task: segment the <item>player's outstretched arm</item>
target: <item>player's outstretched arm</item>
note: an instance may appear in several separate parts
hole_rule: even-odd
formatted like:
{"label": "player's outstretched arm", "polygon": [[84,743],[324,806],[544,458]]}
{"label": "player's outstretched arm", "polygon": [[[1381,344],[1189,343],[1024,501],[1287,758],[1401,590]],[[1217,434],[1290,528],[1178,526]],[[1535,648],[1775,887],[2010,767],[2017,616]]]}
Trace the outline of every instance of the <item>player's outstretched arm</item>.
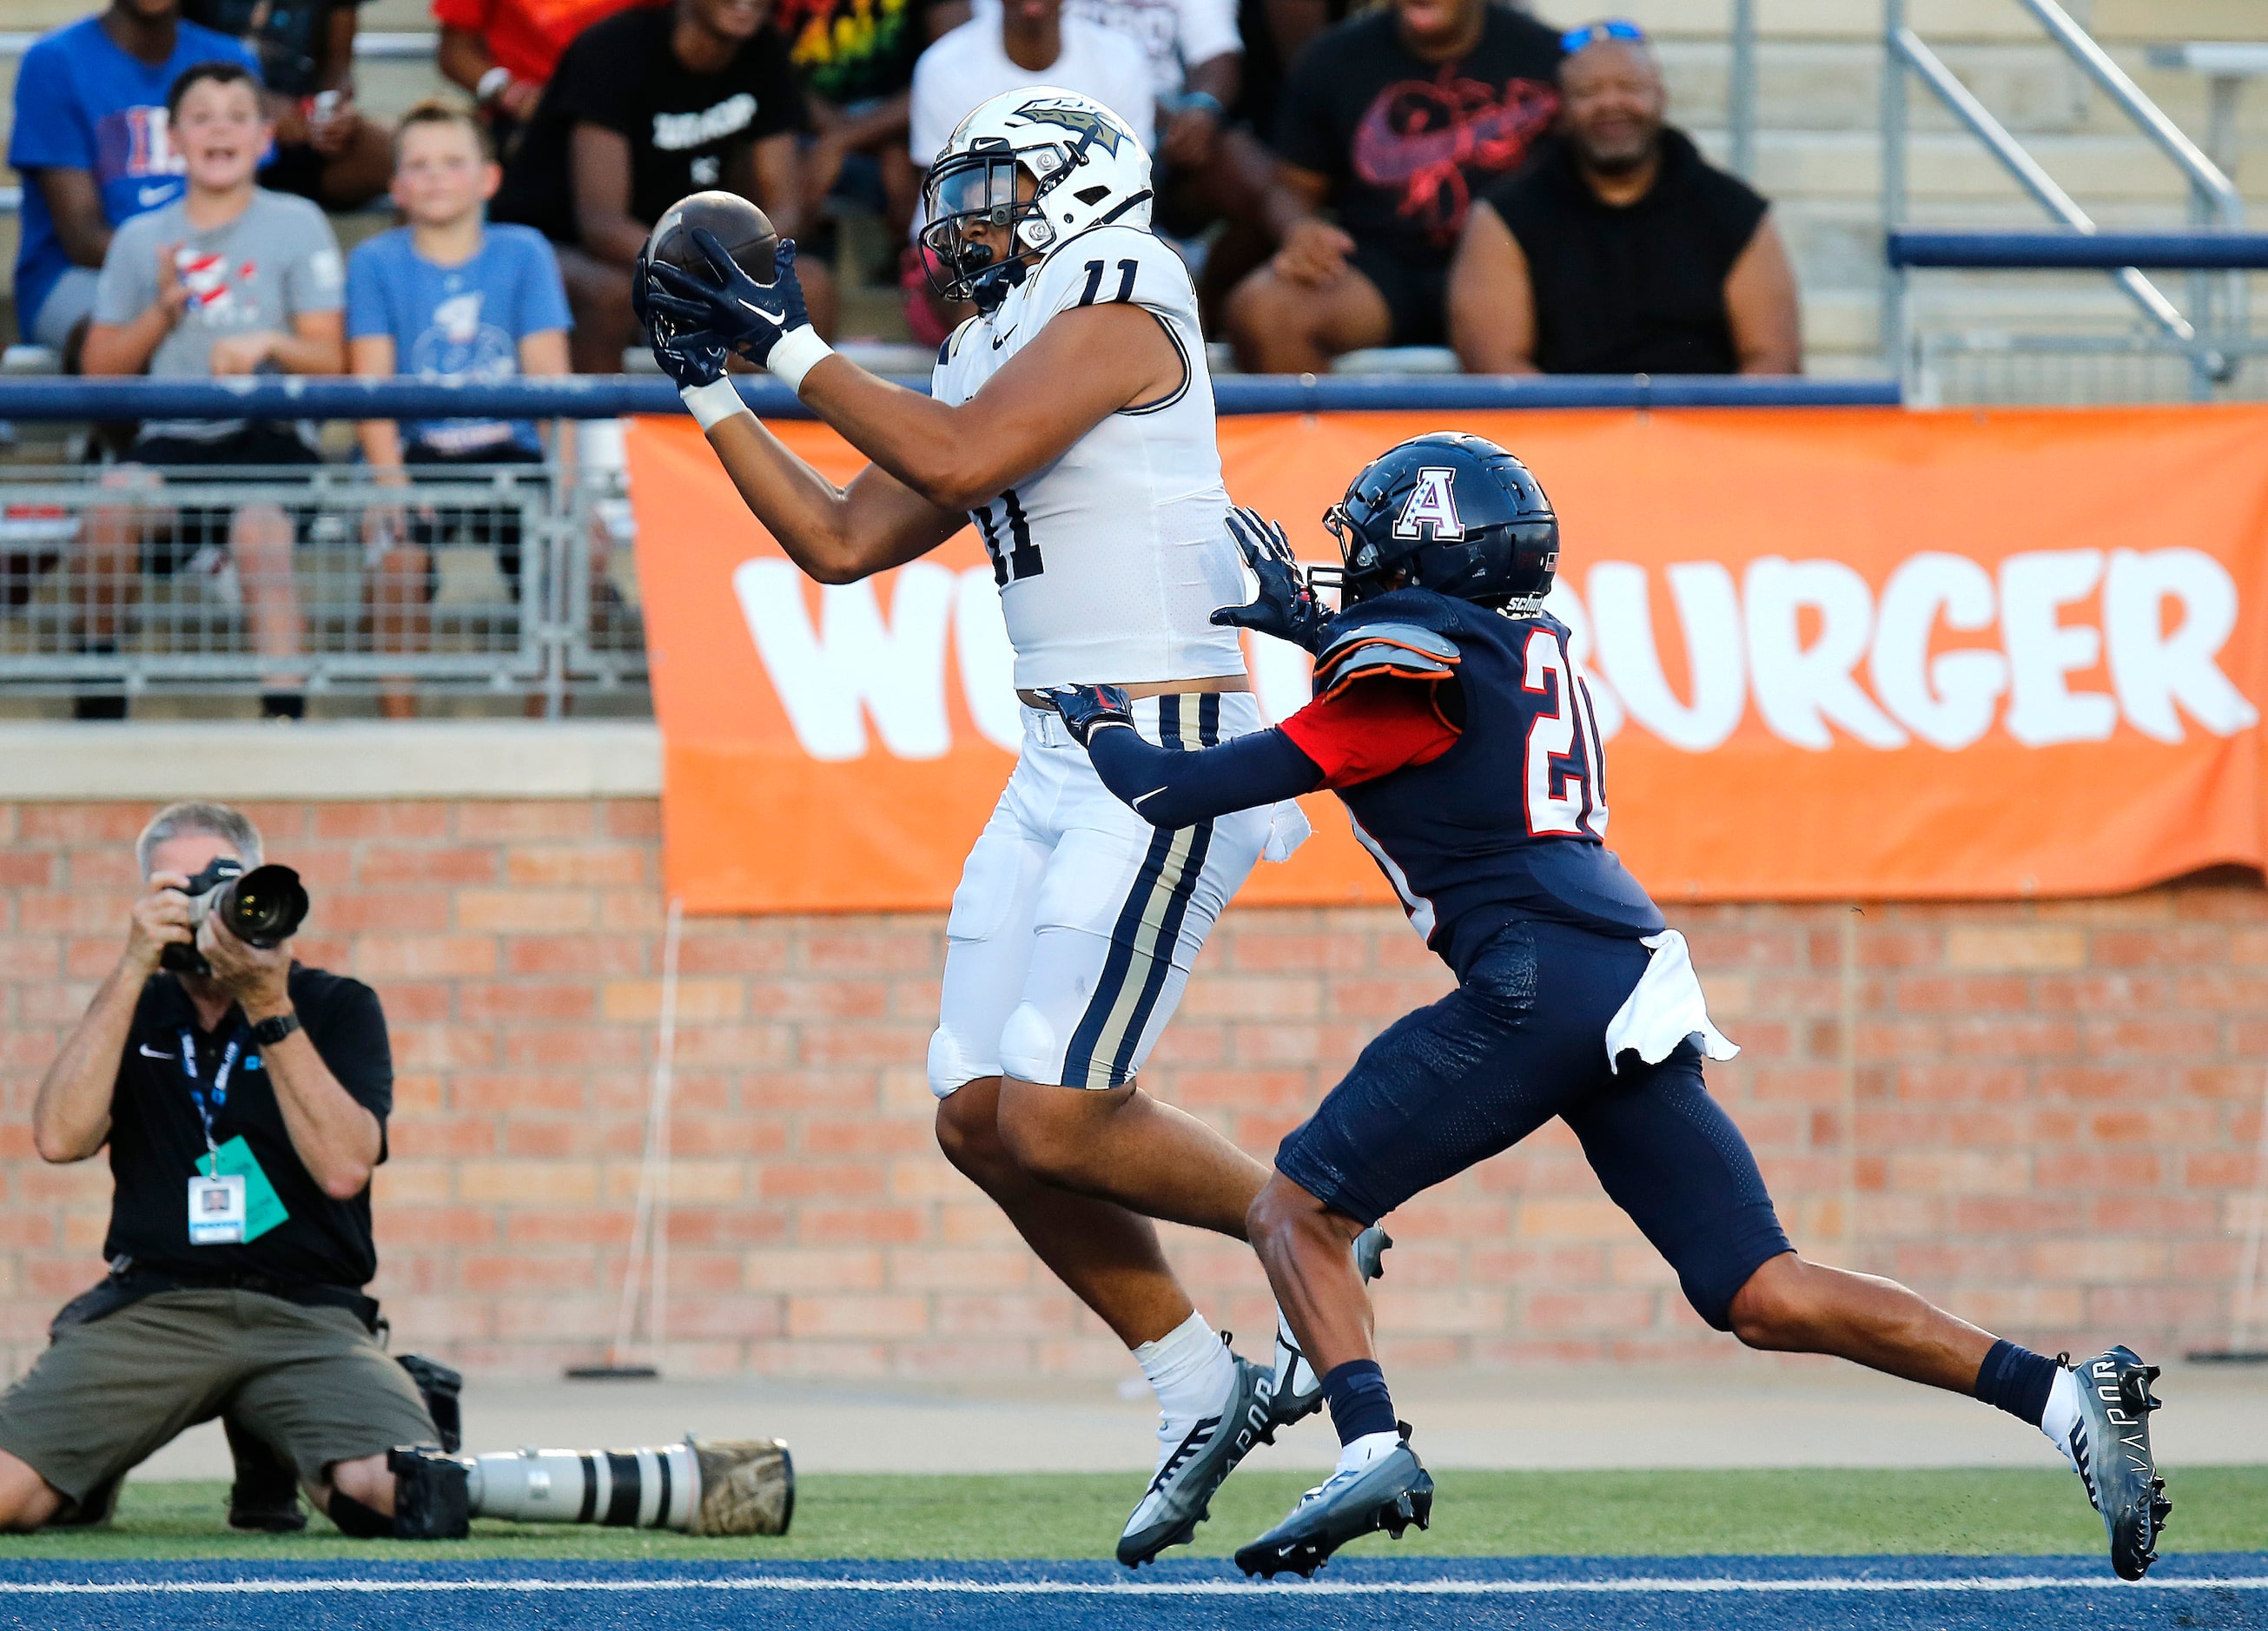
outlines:
{"label": "player's outstretched arm", "polygon": [[1317,790],[1324,781],[1323,770],[1278,729],[1254,732],[1210,748],[1172,751],[1147,742],[1133,728],[1126,694],[1117,687],[1066,687],[1047,693],[1071,731],[1086,747],[1100,778],[1112,793],[1156,827],[1176,829],[1238,810],[1270,804]]}
{"label": "player's outstretched arm", "polygon": [[806,374],[799,389],[803,401],[854,446],[910,489],[947,511],[977,508],[1057,459],[1113,413],[1169,397],[1182,386],[1185,365],[1158,320],[1139,305],[1112,303],[1060,312],[966,403],[954,408],[871,375],[839,356],[825,359]]}
{"label": "player's outstretched arm", "polygon": [[[746,503],[799,568],[821,583],[848,584],[917,558],[937,547],[965,524],[965,515],[934,505],[881,470],[869,468],[845,487],[836,487],[760,424],[725,376],[731,337],[699,321],[703,308],[652,286],[644,254],[633,271],[633,301],[659,365],[675,383]],[[792,243],[781,247],[782,280],[792,279]],[[680,273],[681,286],[700,292],[705,286]]]}
{"label": "player's outstretched arm", "polygon": [[[1112,302],[1059,311],[971,400],[954,408],[873,376],[833,352],[809,325],[791,240],[779,245],[772,283],[760,284],[733,261],[713,234],[696,227],[691,235],[711,265],[710,277],[642,260],[633,277],[643,320],[649,306],[669,330],[749,358],[790,386],[818,416],[909,490],[948,513],[971,511],[1057,459],[1112,413],[1171,397],[1184,383],[1187,364],[1159,320],[1139,305]],[[666,371],[678,372],[658,336],[654,351]],[[711,419],[689,393],[686,398],[707,427]],[[718,394],[720,409],[738,408]]]}
{"label": "player's outstretched arm", "polygon": [[845,487],[837,487],[792,451],[744,408],[708,426],[707,437],[747,505],[798,567],[821,584],[848,584],[908,562],[932,550],[967,524],[967,514],[941,509],[879,468],[868,467]]}

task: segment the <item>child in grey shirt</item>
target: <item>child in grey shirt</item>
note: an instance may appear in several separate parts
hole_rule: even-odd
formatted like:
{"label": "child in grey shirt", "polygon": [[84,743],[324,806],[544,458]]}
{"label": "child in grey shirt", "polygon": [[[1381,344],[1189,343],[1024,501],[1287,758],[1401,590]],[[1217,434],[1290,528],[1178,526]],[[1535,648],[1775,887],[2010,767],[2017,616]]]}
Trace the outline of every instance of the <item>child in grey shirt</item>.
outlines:
{"label": "child in grey shirt", "polygon": [[[172,139],[184,160],[188,190],[178,201],[126,223],[112,239],[101,273],[83,360],[85,373],[205,378],[271,371],[329,375],[344,371],[342,268],[335,240],[319,209],[304,200],[258,189],[253,176],[272,138],[252,75],[235,62],[204,62],[185,70],[168,93]],[[85,533],[87,599],[81,636],[87,650],[115,649],[119,613],[137,593],[139,572],[167,573],[191,563],[220,576],[232,567],[248,607],[254,645],[264,655],[288,658],[301,650],[300,620],[291,565],[294,525],[281,505],[268,503],[198,509],[118,508],[91,512]],[[158,467],[235,467],[311,464],[319,459],[313,427],[199,418],[145,422],[133,444],[135,464]],[[282,664],[264,681],[263,713],[297,717],[303,709],[299,675]],[[122,698],[81,698],[80,716],[122,716]]]}

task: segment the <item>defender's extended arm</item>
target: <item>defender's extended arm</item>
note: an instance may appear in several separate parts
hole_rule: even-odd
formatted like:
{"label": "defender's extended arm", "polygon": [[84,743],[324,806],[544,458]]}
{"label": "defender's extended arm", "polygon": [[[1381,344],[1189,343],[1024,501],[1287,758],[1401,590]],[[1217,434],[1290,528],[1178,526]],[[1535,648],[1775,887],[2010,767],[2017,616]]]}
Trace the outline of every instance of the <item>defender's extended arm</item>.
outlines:
{"label": "defender's extended arm", "polygon": [[1179,828],[1231,812],[1270,804],[1317,790],[1323,782],[1323,771],[1278,729],[1263,730],[1214,746],[1190,751],[1166,749],[1145,741],[1130,727],[1096,730],[1089,744],[1089,755],[1101,780],[1112,793],[1158,827]]}

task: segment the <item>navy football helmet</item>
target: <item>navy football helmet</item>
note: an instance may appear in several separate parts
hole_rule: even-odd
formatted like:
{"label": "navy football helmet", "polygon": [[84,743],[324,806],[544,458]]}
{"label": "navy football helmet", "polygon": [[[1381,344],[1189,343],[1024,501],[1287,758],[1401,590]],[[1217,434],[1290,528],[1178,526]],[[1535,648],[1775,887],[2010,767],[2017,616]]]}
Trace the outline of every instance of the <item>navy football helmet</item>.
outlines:
{"label": "navy football helmet", "polygon": [[1316,570],[1315,581],[1341,591],[1343,607],[1409,583],[1495,609],[1538,610],[1554,579],[1558,551],[1557,516],[1533,475],[1520,459],[1484,437],[1439,431],[1407,440],[1373,461],[1354,478],[1342,500],[1325,513],[1324,523],[1340,543],[1344,566]]}

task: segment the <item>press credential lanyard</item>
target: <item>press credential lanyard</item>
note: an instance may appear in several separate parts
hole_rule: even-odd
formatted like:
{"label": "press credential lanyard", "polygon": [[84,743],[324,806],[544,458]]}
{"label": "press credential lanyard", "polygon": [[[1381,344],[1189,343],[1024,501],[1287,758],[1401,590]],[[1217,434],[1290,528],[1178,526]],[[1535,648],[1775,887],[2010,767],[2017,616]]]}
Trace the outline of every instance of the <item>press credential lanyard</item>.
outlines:
{"label": "press credential lanyard", "polygon": [[225,1106],[229,1079],[243,1048],[246,1032],[241,1027],[223,1051],[211,1087],[210,1106],[199,1076],[196,1047],[192,1032],[185,1026],[180,1032],[181,1066],[188,1081],[189,1093],[199,1114],[212,1166],[211,1176],[217,1177],[217,1147],[214,1136],[213,1111]]}

